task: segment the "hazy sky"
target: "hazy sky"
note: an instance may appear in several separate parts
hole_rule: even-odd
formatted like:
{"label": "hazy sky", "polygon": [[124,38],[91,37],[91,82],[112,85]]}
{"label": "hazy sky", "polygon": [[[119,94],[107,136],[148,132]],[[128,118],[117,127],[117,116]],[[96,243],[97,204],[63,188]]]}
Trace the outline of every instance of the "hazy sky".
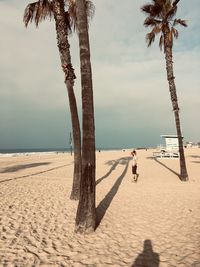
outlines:
{"label": "hazy sky", "polygon": [[[159,51],[157,38],[151,48],[147,48],[145,41],[145,35],[148,30],[143,27],[144,15],[140,11],[140,6],[149,1],[133,0],[99,0],[95,0],[96,12],[90,26],[91,60],[92,62],[96,133],[96,147],[126,147],[153,146],[161,143],[160,134],[176,134],[175,125],[166,77],[164,54]],[[57,47],[54,20],[42,22],[38,29],[32,24],[26,30],[22,22],[24,9],[29,2],[25,0],[0,0],[0,115],[0,149],[25,148],[60,148],[68,146],[71,127],[67,95]],[[200,141],[199,109],[200,105],[200,37],[199,18],[200,0],[181,0],[179,6],[177,17],[188,20],[189,28],[177,27],[180,34],[174,45],[174,70],[180,109],[182,128],[185,141]],[[74,65],[77,77],[75,90],[79,107],[79,112],[81,115],[81,99],[78,41],[76,35],[70,38],[73,65]]]}

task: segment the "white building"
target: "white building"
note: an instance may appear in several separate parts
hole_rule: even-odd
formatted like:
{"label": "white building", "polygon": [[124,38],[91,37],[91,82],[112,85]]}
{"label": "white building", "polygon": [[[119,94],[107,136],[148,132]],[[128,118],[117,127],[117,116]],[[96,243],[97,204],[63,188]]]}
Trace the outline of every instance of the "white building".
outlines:
{"label": "white building", "polygon": [[178,139],[177,135],[161,135],[161,137],[165,139],[165,149],[168,151],[174,151],[174,150],[178,151],[179,149]]}

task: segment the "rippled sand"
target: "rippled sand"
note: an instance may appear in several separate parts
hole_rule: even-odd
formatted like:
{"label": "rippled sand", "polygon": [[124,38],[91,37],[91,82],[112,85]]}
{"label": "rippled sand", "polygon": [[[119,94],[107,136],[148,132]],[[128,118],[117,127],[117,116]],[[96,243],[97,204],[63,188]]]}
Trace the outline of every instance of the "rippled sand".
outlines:
{"label": "rippled sand", "polygon": [[47,154],[11,157],[0,157],[0,266],[10,267],[57,266],[91,266],[103,267],[110,266],[155,267],[200,267],[200,149],[185,149],[187,164],[190,180],[186,182],[181,182],[177,175],[179,171],[179,159],[162,159],[156,162],[152,157],[153,151],[138,150],[139,164],[138,168],[139,178],[137,183],[131,182],[131,164],[130,151],[117,151],[97,152],[97,168],[96,172],[97,188],[97,199],[96,203],[98,218],[100,222],[95,232],[89,236],[74,235],[74,223],[77,203],[69,199],[71,190],[73,170],[73,158],[68,154]]}

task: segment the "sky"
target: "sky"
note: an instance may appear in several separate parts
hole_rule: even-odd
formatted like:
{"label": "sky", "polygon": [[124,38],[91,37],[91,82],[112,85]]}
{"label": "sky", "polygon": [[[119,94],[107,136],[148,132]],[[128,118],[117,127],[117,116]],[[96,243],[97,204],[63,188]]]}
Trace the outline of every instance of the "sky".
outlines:
{"label": "sky", "polygon": [[[94,0],[95,14],[90,24],[89,34],[90,40],[94,98],[96,148],[116,148],[156,146],[162,142],[160,135],[165,134],[176,134],[175,122],[171,104],[166,73],[164,54],[159,50],[157,38],[151,47],[147,48],[145,36],[148,31],[143,25],[145,17],[140,11],[140,7],[149,1],[135,0],[128,0],[124,1],[116,0]],[[71,129],[69,106],[63,73],[62,73],[56,39],[55,25],[53,20],[42,22],[37,29],[33,23],[26,29],[23,24],[23,15],[24,9],[29,2],[25,0],[0,0],[0,117],[0,149],[51,148],[62,148],[69,147],[69,137]],[[173,57],[175,79],[180,110],[180,116],[184,141],[199,142],[200,138],[199,110],[200,106],[200,55],[199,0],[180,0],[177,18],[186,19],[188,23],[188,28],[178,27],[179,33],[179,39],[174,42]],[[79,50],[77,37],[75,33],[70,39],[72,61],[76,74],[75,88],[80,118],[81,116],[81,96]]]}

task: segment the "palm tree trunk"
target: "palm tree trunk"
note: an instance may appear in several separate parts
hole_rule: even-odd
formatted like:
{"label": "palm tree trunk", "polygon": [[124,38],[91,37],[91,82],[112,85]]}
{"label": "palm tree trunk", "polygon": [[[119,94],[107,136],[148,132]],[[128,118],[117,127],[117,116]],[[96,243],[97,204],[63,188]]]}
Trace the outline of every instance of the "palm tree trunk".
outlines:
{"label": "palm tree trunk", "polygon": [[83,122],[82,127],[82,171],[80,191],[80,197],[76,216],[76,220],[75,231],[81,233],[89,233],[95,231],[96,221],[95,196],[95,138],[94,115],[93,96],[92,79],[92,75],[90,57],[90,50],[89,41],[87,20],[86,11],[85,0],[76,0],[77,24],[79,40],[80,54],[81,73],[82,95],[82,118]]}
{"label": "palm tree trunk", "polygon": [[75,75],[74,70],[71,63],[70,46],[68,40],[68,27],[66,18],[66,14],[64,8],[64,0],[53,0],[53,6],[54,18],[56,23],[56,27],[57,41],[62,67],[65,74],[65,83],[67,88],[71,115],[72,127],[74,147],[74,167],[73,184],[70,198],[75,200],[79,199],[80,191],[81,165],[81,138],[80,127],[77,108],[76,100],[73,88],[74,84]]}
{"label": "palm tree trunk", "polygon": [[65,83],[67,83],[68,94],[70,107],[71,119],[72,123],[72,127],[74,146],[74,167],[73,182],[72,189],[70,197],[71,200],[78,200],[80,195],[80,190],[81,170],[81,139],[80,126],[79,122],[77,109],[76,100],[73,89],[73,84],[71,87],[71,81],[69,80]]}
{"label": "palm tree trunk", "polygon": [[177,100],[176,88],[174,79],[175,79],[173,72],[172,50],[171,44],[167,45],[167,41],[165,41],[166,46],[165,47],[165,55],[166,63],[167,77],[169,85],[169,89],[172,103],[173,111],[174,111],[176,128],[178,139],[179,146],[180,162],[180,179],[183,181],[187,181],[188,179],[188,175],[186,165],[184,152],[183,145],[183,140],[179,115],[178,98]]}

